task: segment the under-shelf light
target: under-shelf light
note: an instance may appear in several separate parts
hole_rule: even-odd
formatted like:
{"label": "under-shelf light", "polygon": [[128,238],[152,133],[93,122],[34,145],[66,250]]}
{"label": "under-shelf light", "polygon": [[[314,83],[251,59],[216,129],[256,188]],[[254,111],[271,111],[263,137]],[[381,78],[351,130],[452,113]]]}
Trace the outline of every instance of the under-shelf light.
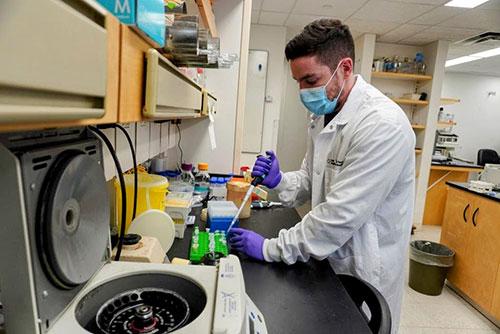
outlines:
{"label": "under-shelf light", "polygon": [[490,0],[452,0],[445,4],[445,6],[453,7],[470,8],[474,8]]}
{"label": "under-shelf light", "polygon": [[470,55],[457,58],[449,60],[446,61],[445,67],[448,67],[468,62],[500,55],[500,47],[476,53]]}

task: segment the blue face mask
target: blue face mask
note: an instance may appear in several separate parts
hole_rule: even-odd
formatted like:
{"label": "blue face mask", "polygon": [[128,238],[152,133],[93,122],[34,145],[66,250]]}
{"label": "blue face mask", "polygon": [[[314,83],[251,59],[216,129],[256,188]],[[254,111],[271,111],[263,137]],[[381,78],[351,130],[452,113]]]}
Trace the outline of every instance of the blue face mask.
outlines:
{"label": "blue face mask", "polygon": [[332,79],[335,75],[340,65],[340,62],[336,69],[326,84],[322,86],[310,88],[300,89],[300,97],[302,102],[309,111],[319,116],[323,115],[328,114],[334,111],[338,101],[338,99],[341,94],[344,87],[344,82],[340,91],[336,98],[329,100],[327,95],[326,88]]}

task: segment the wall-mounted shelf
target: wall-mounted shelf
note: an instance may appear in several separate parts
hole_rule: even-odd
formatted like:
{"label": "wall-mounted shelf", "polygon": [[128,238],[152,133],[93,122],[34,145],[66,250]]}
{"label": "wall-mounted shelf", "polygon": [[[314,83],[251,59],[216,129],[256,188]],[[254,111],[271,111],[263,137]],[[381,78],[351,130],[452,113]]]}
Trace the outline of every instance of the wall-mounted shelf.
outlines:
{"label": "wall-mounted shelf", "polygon": [[456,125],[456,122],[438,122],[437,125],[438,128],[445,128]]}
{"label": "wall-mounted shelf", "polygon": [[208,0],[195,0],[195,1],[198,6],[199,12],[205,26],[209,31],[212,37],[218,37],[218,34],[215,21],[215,18],[212,6],[212,1]]}
{"label": "wall-mounted shelf", "polygon": [[422,151],[424,150],[417,148],[415,148],[415,154],[417,155],[422,154]]}
{"label": "wall-mounted shelf", "polygon": [[372,77],[375,78],[391,79],[400,80],[406,80],[423,81],[432,80],[432,76],[426,75],[411,74],[405,73],[382,72],[381,72],[372,72]]}
{"label": "wall-mounted shelf", "polygon": [[425,129],[425,126],[424,125],[416,124],[412,124],[412,128],[416,130],[421,130]]}
{"label": "wall-mounted shelf", "polygon": [[398,104],[407,105],[417,105],[422,106],[427,105],[430,103],[427,101],[415,100],[399,98],[397,98],[391,99]]}
{"label": "wall-mounted shelf", "polygon": [[450,98],[442,97],[440,100],[440,104],[443,105],[449,105],[453,104],[460,103],[460,99],[454,98]]}

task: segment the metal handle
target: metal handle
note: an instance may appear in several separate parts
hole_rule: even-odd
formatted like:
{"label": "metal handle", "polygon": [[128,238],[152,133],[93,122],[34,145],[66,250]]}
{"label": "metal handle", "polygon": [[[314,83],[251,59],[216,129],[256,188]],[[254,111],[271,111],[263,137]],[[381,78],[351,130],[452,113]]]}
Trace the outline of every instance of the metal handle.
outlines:
{"label": "metal handle", "polygon": [[55,106],[51,107],[45,106],[32,106],[10,105],[0,105],[0,123],[30,122],[59,121],[66,121],[84,119],[102,118],[105,114],[105,110],[102,108],[91,108],[69,107],[59,107]]}
{"label": "metal handle", "polygon": [[478,214],[479,208],[476,208],[473,214],[472,218],[472,222],[474,226],[477,226],[476,217],[477,212]]}
{"label": "metal handle", "polygon": [[470,206],[470,204],[466,204],[468,205],[464,208],[463,215],[464,222],[467,222],[467,218],[466,215],[467,211]]}

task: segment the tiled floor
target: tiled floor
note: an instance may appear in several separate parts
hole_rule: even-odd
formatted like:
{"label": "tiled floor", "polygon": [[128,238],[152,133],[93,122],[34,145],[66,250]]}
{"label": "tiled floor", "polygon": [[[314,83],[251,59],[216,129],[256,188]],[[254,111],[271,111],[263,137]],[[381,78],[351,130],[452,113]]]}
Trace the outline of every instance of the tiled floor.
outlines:
{"label": "tiled floor", "polygon": [[[401,320],[399,334],[470,334],[500,334],[500,329],[498,328],[480,313],[448,287],[444,286],[443,293],[439,296],[428,296],[417,292],[412,289],[406,284],[402,310]],[[423,226],[420,230],[415,232],[411,239],[435,241],[438,242],[440,237],[440,226]],[[310,209],[310,203],[297,208],[298,213],[303,217]],[[408,279],[408,264],[406,270],[407,270],[406,279]]]}
{"label": "tiled floor", "polygon": [[[403,300],[403,304],[400,328],[399,334],[432,334],[436,333],[451,334],[466,333],[477,334],[500,333],[500,329],[498,328],[453,291],[449,288],[445,286],[443,292],[440,296],[428,296],[417,292],[406,285],[406,289]],[[439,241],[440,231],[440,226],[423,226],[421,230],[416,232],[412,239]]]}

